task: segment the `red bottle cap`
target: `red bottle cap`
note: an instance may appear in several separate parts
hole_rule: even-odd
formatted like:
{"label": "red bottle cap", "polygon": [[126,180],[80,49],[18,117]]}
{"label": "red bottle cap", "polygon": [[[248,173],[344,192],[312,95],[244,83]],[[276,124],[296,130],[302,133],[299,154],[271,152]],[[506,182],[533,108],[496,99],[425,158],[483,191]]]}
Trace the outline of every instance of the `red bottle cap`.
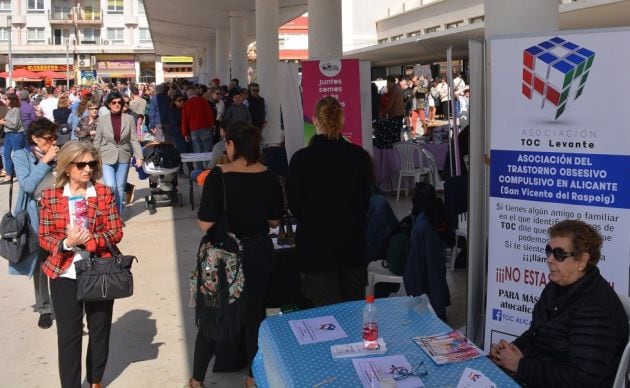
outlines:
{"label": "red bottle cap", "polygon": [[369,303],[373,303],[374,301],[374,297],[373,295],[370,295],[366,296],[366,302]]}

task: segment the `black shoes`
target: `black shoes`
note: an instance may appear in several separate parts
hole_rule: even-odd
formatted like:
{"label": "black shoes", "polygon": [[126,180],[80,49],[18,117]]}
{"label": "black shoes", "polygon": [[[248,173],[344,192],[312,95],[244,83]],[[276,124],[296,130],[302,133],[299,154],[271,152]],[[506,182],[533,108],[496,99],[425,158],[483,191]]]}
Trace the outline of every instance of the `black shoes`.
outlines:
{"label": "black shoes", "polygon": [[47,329],[51,327],[52,325],[52,317],[51,313],[43,313],[45,314],[40,314],[40,316],[38,322],[38,326],[43,329]]}

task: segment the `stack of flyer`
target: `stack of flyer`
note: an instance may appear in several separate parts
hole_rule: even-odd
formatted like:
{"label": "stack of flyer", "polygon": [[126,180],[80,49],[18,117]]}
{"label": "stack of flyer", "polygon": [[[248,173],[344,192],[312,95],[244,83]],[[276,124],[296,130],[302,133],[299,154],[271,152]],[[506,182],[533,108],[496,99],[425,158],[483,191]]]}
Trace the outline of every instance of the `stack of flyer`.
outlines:
{"label": "stack of flyer", "polygon": [[458,331],[453,331],[431,336],[415,337],[414,342],[424,350],[427,355],[431,357],[434,362],[439,365],[464,361],[479,357],[483,355],[481,350]]}
{"label": "stack of flyer", "polygon": [[331,351],[333,358],[339,358],[354,357],[374,355],[381,355],[387,353],[387,348],[385,343],[382,338],[378,338],[378,342],[379,346],[375,349],[367,349],[363,347],[363,342],[352,343],[336,345],[331,346]]}

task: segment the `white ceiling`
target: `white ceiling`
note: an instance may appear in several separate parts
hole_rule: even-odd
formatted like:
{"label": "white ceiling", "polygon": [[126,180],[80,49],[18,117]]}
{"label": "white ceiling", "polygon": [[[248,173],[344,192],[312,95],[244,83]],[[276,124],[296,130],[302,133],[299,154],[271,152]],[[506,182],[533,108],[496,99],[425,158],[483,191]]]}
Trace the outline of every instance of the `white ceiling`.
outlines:
{"label": "white ceiling", "polygon": [[[215,39],[215,30],[220,29],[225,29],[229,31],[229,11],[239,11],[247,13],[248,35],[248,41],[255,41],[255,0],[151,0],[144,3],[156,54],[161,55],[194,55],[201,49],[206,47],[208,40]],[[279,0],[279,26],[305,13],[307,9],[307,0]]]}

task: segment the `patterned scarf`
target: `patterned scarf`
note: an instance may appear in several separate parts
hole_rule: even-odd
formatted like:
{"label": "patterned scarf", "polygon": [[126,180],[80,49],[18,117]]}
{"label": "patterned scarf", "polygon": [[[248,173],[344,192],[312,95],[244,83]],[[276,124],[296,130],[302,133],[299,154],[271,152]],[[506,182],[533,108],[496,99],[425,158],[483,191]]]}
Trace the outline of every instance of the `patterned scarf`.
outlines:
{"label": "patterned scarf", "polygon": [[45,155],[45,153],[36,146],[31,147],[32,154],[38,159],[36,160],[41,160]]}

